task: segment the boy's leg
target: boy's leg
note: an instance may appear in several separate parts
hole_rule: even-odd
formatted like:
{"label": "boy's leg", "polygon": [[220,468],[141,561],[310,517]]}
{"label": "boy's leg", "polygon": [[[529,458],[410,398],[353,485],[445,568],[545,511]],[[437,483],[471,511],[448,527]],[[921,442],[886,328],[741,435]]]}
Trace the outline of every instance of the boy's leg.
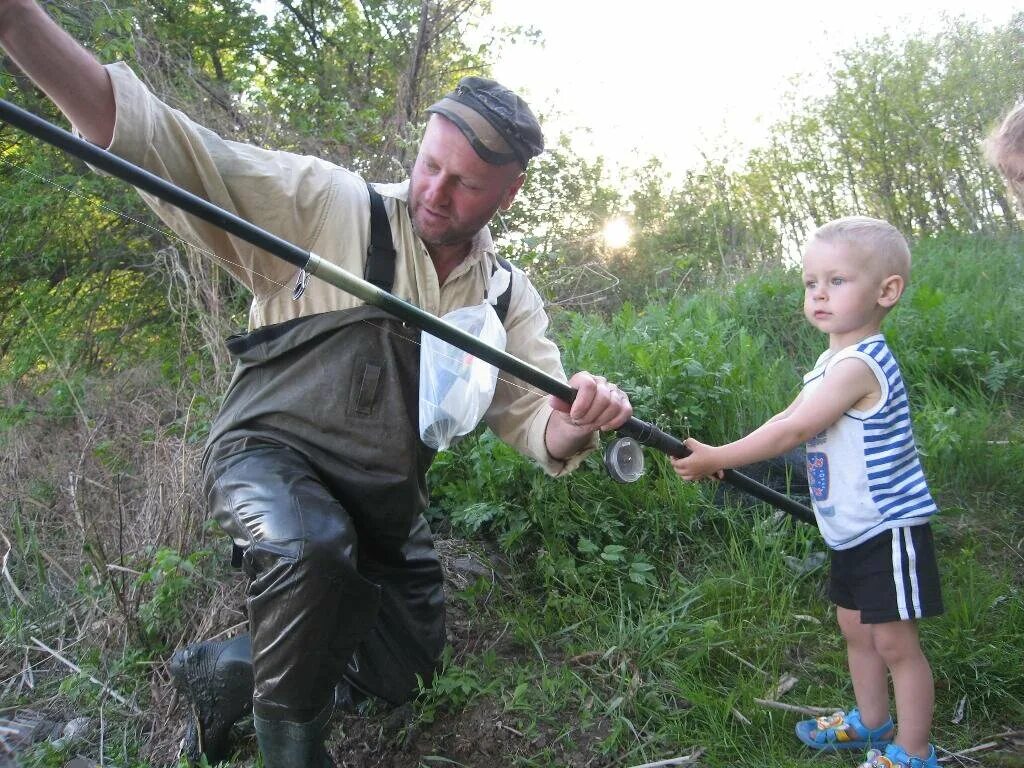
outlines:
{"label": "boy's leg", "polygon": [[908,620],[869,625],[874,637],[874,644],[892,675],[897,717],[898,731],[893,741],[904,749],[909,755],[926,758],[930,751],[929,738],[934,702],[934,685],[930,666],[920,646],[916,622]]}
{"label": "boy's leg", "polygon": [[861,610],[861,620],[872,628],[875,649],[883,658],[892,677],[895,697],[898,733],[894,741],[910,755],[925,758],[931,753],[928,738],[934,703],[934,687],[930,667],[920,647],[916,619],[942,614],[943,607],[933,540],[930,524],[888,530],[849,551],[856,554],[861,566],[854,587],[856,601]]}
{"label": "boy's leg", "polygon": [[888,672],[885,661],[876,648],[872,625],[861,624],[860,611],[837,606],[837,619],[847,644],[848,663],[861,722],[870,729],[878,728],[889,719]]}

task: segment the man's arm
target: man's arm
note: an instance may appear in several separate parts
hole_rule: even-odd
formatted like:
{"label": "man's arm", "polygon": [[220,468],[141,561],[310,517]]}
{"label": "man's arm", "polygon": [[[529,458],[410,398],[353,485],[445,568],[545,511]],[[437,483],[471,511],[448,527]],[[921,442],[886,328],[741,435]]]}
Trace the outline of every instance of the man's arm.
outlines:
{"label": "man's arm", "polygon": [[113,135],[116,113],[113,90],[106,70],[90,53],[54,22],[34,0],[0,0],[0,45],[21,70],[49,97],[86,139],[102,147],[110,146]]}
{"label": "man's arm", "polygon": [[692,452],[690,456],[671,460],[675,470],[683,479],[696,480],[717,474],[722,470],[751,464],[781,455],[812,438],[832,425],[848,410],[879,391],[877,380],[867,364],[855,358],[841,360],[830,370],[827,378],[807,397],[798,397],[789,408],[740,440],[718,447],[706,445],[690,438],[684,443]]}

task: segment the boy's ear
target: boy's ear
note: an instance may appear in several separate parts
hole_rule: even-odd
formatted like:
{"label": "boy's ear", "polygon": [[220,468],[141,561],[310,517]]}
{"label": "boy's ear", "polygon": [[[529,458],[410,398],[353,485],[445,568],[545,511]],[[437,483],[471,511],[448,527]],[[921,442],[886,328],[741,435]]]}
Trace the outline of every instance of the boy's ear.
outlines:
{"label": "boy's ear", "polygon": [[898,302],[901,297],[905,287],[905,281],[902,276],[893,274],[883,279],[880,288],[878,303],[881,307],[888,309],[892,307]]}

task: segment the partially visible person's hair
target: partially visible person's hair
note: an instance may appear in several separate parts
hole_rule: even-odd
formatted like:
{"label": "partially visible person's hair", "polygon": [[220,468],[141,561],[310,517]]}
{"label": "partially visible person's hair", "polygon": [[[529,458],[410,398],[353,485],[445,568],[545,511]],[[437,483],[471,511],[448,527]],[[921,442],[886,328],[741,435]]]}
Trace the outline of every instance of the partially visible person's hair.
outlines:
{"label": "partially visible person's hair", "polygon": [[983,151],[987,161],[1002,174],[1021,207],[1024,209],[1024,101],[1015,106],[1006,116],[998,127],[992,130],[982,144]]}
{"label": "partially visible person's hair", "polygon": [[826,223],[813,232],[809,241],[840,242],[855,248],[879,263],[886,275],[899,274],[908,284],[911,262],[911,252],[906,239],[898,229],[884,220],[863,216],[852,216],[836,219]]}

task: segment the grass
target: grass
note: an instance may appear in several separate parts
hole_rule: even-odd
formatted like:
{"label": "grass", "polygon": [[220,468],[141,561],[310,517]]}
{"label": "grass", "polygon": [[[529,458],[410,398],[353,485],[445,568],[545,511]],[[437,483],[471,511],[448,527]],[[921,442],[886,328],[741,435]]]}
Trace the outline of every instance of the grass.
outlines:
{"label": "grass", "polygon": [[[764,506],[718,508],[711,485],[681,484],[663,457],[647,453],[648,474],[631,486],[612,483],[595,454],[570,478],[552,481],[485,433],[439,456],[431,475],[433,519],[439,530],[510,564],[497,581],[464,585],[450,599],[453,640],[442,672],[395,724],[384,707],[340,720],[334,742],[355,765],[391,765],[632,766],[701,751],[705,766],[852,766],[857,757],[812,755],[791,733],[800,715],[764,706],[757,699],[775,698],[793,705],[850,706],[852,698],[843,645],[824,591],[826,567],[814,562],[826,549],[814,529],[780,518]],[[86,713],[95,726],[82,742],[59,749],[41,744],[20,753],[25,768],[63,765],[75,752],[118,767],[172,765],[186,714],[171,694],[165,665],[172,648],[240,625],[241,581],[224,563],[224,539],[205,522],[197,468],[201,429],[189,403],[216,401],[216,392],[175,390],[158,368],[76,380],[78,407],[71,411],[46,400],[45,387],[9,391],[0,414],[0,524],[4,585],[0,603],[0,718],[36,711],[61,722]],[[922,641],[936,677],[935,741],[946,750],[964,749],[1024,723],[1024,554],[1022,550],[1024,297],[1021,241],[1010,238],[947,237],[917,246],[913,288],[885,326],[910,386],[916,434],[942,514],[935,523],[947,613],[922,625]],[[675,303],[625,308],[610,319],[562,314],[553,323],[569,369],[600,371],[630,391],[642,419],[713,442],[735,438],[790,402],[823,341],[800,317],[800,283],[789,273],[752,275]],[[992,766],[1019,764],[1021,753],[985,752],[980,759]],[[259,764],[249,736],[237,764]],[[772,692],[788,676],[796,681],[786,693]],[[33,641],[60,652],[77,672]],[[142,709],[137,716],[110,691]]]}

